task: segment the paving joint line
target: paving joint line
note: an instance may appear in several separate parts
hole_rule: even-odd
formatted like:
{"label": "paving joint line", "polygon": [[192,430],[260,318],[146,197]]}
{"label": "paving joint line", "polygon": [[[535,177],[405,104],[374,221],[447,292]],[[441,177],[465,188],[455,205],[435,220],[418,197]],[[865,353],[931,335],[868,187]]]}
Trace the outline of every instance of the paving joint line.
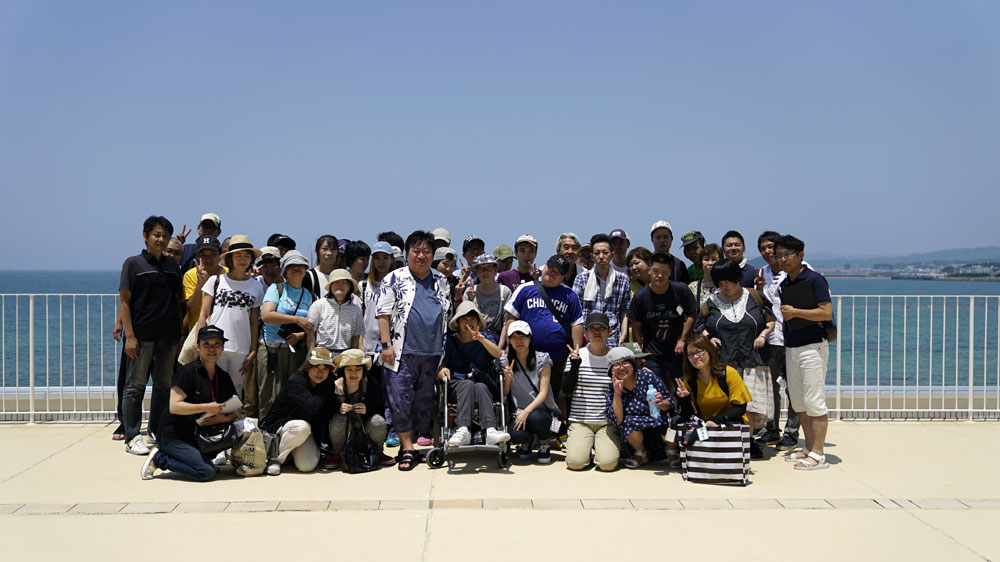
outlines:
{"label": "paving joint line", "polygon": [[59,454],[81,443],[107,427],[110,423],[96,429],[79,439],[41,459],[35,463],[12,475],[1,481],[0,480],[0,485],[4,484],[34,468],[47,461]]}

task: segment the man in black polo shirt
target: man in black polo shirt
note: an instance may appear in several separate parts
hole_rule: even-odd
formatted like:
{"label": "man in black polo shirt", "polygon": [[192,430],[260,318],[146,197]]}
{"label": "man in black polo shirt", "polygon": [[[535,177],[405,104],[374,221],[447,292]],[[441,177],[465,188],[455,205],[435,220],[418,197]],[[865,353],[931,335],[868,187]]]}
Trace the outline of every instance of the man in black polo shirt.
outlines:
{"label": "man in black polo shirt", "polygon": [[169,389],[181,333],[182,308],[181,277],[179,266],[174,260],[162,255],[174,230],[170,221],[163,216],[151,216],[143,223],[143,237],[147,248],[140,254],[126,259],[122,267],[119,290],[120,294],[120,313],[125,339],[125,353],[128,357],[125,390],[123,400],[126,452],[143,456],[149,452],[140,435],[143,397],[152,364],[153,388],[150,410],[150,432],[155,433],[162,413],[167,404]]}
{"label": "man in black polo shirt", "polygon": [[665,253],[670,259],[671,275],[670,280],[676,282],[683,283],[685,286],[693,280],[689,278],[688,270],[681,259],[671,254],[670,249],[673,239],[672,228],[669,222],[661,220],[656,222],[651,226],[650,233],[651,242],[653,247],[652,253]]}
{"label": "man in black polo shirt", "polygon": [[644,365],[663,379],[672,393],[675,385],[673,378],[682,378],[682,360],[685,342],[693,327],[698,308],[694,296],[688,286],[679,282],[670,281],[673,257],[665,253],[655,253],[648,259],[650,282],[631,299],[628,315],[633,336],[648,355]]}
{"label": "man in black polo shirt", "polygon": [[829,468],[823,453],[828,424],[825,385],[829,349],[824,323],[832,321],[833,309],[828,283],[824,277],[804,264],[804,242],[792,236],[786,235],[776,239],[774,252],[780,267],[788,276],[779,284],[786,361],[787,391],[793,409],[800,414],[801,426],[805,435],[805,448],[787,455],[798,460],[794,468],[801,470],[811,470]]}

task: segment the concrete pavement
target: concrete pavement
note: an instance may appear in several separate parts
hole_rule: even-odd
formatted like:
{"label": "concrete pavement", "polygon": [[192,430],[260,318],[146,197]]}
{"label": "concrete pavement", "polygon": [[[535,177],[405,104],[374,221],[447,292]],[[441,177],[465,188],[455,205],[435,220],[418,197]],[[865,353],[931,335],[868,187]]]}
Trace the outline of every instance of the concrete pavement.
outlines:
{"label": "concrete pavement", "polygon": [[[567,471],[558,452],[548,467],[516,459],[509,472],[500,471],[488,453],[459,456],[456,470],[430,470],[424,464],[408,474],[390,468],[367,474],[322,473],[300,474],[288,466],[281,476],[243,479],[225,471],[212,483],[193,483],[159,473],[152,482],[138,479],[141,458],[125,454],[123,443],[110,441],[111,426],[88,424],[0,425],[0,535],[5,559],[40,558],[113,559],[135,552],[125,537],[135,534],[146,541],[157,526],[180,536],[205,536],[206,523],[233,532],[248,531],[243,549],[260,559],[287,560],[303,554],[330,554],[334,542],[341,554],[404,560],[448,560],[468,557],[475,550],[485,560],[566,557],[588,560],[670,548],[695,560],[709,557],[706,548],[722,548],[713,557],[740,551],[743,559],[771,559],[789,554],[791,545],[814,543],[816,559],[899,559],[1000,560],[1000,540],[995,532],[1000,516],[1000,424],[981,422],[832,422],[827,454],[834,466],[824,471],[800,472],[778,458],[752,462],[751,485],[744,488],[687,484],[663,463],[607,474],[590,470],[578,473]],[[173,548],[165,545],[142,554],[147,560],[171,559]],[[507,539],[497,545],[483,536]]]}

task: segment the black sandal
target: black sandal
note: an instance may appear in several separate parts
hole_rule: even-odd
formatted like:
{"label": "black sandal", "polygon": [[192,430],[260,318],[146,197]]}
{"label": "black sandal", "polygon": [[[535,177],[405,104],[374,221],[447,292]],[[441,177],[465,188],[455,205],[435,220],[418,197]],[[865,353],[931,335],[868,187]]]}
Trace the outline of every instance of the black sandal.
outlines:
{"label": "black sandal", "polygon": [[411,471],[416,465],[418,463],[415,450],[404,450],[406,451],[401,451],[397,463],[398,470],[403,471]]}

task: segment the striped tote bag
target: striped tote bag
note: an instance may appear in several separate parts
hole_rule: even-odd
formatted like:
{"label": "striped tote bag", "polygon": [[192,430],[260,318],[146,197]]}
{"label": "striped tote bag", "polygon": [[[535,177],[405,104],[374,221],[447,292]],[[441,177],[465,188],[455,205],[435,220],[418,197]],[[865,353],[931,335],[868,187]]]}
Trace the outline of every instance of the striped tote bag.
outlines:
{"label": "striped tote bag", "polygon": [[750,453],[750,427],[742,424],[707,428],[710,438],[704,441],[700,440],[689,446],[681,448],[681,459],[683,478],[686,482],[707,483],[732,483],[744,486],[748,484]]}

